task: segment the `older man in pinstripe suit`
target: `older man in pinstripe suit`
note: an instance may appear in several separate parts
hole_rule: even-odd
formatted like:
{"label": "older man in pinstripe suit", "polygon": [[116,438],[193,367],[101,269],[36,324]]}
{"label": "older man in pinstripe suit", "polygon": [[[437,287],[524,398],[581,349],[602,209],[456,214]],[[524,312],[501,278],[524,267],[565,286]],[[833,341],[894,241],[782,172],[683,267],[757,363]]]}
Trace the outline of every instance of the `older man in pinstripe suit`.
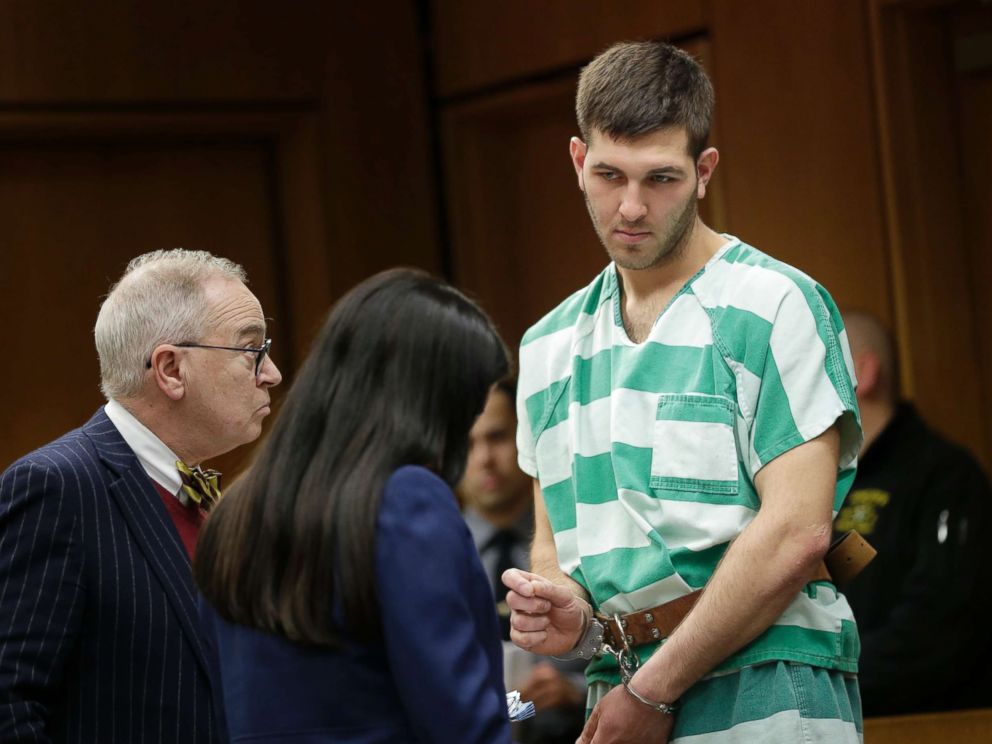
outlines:
{"label": "older man in pinstripe suit", "polygon": [[17,461],[0,478],[0,741],[75,742],[211,742],[222,738],[222,717],[213,697],[211,654],[198,633],[190,561],[207,499],[184,487],[177,466],[193,466],[256,438],[269,408],[269,391],[282,377],[269,356],[261,305],[246,286],[242,267],[207,253],[179,250],[150,253],[133,260],[102,306],[95,328],[103,390],[109,402],[83,426]]}

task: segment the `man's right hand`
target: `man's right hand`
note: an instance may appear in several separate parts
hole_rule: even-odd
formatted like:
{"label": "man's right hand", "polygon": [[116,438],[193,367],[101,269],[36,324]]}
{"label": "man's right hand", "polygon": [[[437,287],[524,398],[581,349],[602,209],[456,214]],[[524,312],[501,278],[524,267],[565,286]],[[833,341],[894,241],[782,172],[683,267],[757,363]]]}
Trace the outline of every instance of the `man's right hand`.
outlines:
{"label": "man's right hand", "polygon": [[511,610],[510,638],[519,647],[532,652],[548,655],[565,654],[577,644],[592,614],[589,604],[572,593],[568,588],[558,585],[539,575],[518,569],[510,569],[502,574],[502,580],[509,590],[506,600]]}

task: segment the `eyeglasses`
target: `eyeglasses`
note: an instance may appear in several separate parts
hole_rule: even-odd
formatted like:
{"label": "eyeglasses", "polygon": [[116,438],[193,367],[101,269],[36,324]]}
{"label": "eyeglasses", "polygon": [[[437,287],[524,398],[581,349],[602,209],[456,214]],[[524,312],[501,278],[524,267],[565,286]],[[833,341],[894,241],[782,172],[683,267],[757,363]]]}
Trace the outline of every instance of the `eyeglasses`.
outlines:
{"label": "eyeglasses", "polygon": [[272,339],[265,339],[261,347],[234,347],[207,345],[190,343],[185,343],[175,344],[176,346],[186,348],[195,348],[223,350],[254,353],[256,356],[254,368],[254,373],[257,378],[264,359],[269,352],[272,343]]}
{"label": "eyeglasses", "polygon": [[[174,344],[175,346],[185,348],[197,348],[233,351],[245,353],[254,353],[256,356],[254,367],[254,373],[257,378],[264,359],[269,353],[272,342],[270,338],[265,340],[260,347],[236,347],[209,345],[190,343],[182,343]],[[151,359],[146,363],[146,367],[151,368]]]}

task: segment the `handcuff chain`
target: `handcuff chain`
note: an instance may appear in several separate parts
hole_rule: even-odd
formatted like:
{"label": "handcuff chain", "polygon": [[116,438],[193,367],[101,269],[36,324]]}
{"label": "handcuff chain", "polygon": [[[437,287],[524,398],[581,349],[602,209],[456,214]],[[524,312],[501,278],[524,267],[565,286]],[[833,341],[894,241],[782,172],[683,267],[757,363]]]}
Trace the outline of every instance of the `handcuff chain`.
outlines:
{"label": "handcuff chain", "polygon": [[628,638],[620,621],[619,613],[614,613],[614,620],[623,642],[623,648],[615,650],[604,642],[602,650],[611,653],[617,660],[622,684],[627,693],[643,704],[657,711],[667,715],[674,715],[677,708],[676,704],[660,703],[649,700],[633,689],[630,684],[632,678],[640,666],[640,659],[632,650]]}
{"label": "handcuff chain", "polygon": [[630,680],[639,667],[640,663],[638,656],[634,653],[629,643],[627,635],[624,632],[619,613],[614,613],[614,619],[624,647],[616,651],[607,645],[604,645],[604,650],[608,650],[615,657],[617,661],[622,681],[626,687]]}

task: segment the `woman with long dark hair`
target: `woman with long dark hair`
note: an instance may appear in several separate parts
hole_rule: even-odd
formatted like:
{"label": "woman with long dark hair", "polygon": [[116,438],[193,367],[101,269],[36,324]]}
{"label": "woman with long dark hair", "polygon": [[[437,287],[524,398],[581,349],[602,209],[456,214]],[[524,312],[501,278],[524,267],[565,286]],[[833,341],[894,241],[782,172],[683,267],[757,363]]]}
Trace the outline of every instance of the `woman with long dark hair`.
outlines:
{"label": "woman with long dark hair", "polygon": [[340,300],[329,315],[252,466],[215,507],[204,528],[196,550],[195,578],[207,601],[202,618],[215,649],[231,741],[270,742],[509,742],[498,625],[489,584],[451,490],[461,477],[467,456],[467,436],[492,384],[508,371],[506,350],[483,311],[450,286],[421,272],[394,269],[365,281]]}

